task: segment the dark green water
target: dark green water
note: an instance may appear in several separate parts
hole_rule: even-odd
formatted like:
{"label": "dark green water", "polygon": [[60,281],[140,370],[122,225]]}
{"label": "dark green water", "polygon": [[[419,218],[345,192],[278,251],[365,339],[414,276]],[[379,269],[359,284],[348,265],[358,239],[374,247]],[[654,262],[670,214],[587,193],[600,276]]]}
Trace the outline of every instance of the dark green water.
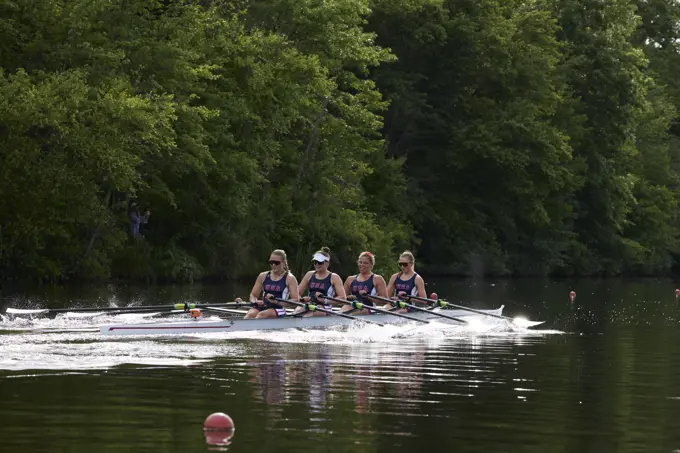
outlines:
{"label": "dark green water", "polygon": [[[73,331],[102,321],[67,318],[0,321],[0,450],[4,452],[208,451],[201,423],[211,412],[224,411],[235,420],[236,430],[229,452],[409,452],[414,451],[499,452],[680,452],[680,334],[680,307],[673,292],[680,283],[667,280],[584,280],[576,282],[542,280],[492,281],[439,281],[427,288],[451,299],[479,309],[505,305],[507,314],[548,321],[536,331],[519,331],[492,323],[471,328],[434,326],[389,328],[369,327],[349,332],[274,332],[233,336],[106,338],[95,332]],[[42,290],[2,295],[2,302],[14,307],[93,305],[194,301],[222,301],[247,293],[247,288],[199,285],[191,287],[119,287]],[[573,305],[567,296],[571,288],[579,294]],[[46,333],[39,328],[65,328],[69,331]]]}

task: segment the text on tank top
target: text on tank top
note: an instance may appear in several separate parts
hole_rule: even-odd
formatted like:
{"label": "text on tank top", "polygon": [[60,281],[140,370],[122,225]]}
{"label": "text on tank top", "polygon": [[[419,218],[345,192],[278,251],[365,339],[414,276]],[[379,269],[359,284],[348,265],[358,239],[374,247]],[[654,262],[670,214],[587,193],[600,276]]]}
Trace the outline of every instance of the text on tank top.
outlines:
{"label": "text on tank top", "polygon": [[354,295],[359,300],[366,305],[370,306],[374,305],[372,300],[366,297],[361,295],[360,292],[365,291],[369,295],[378,295],[374,285],[374,274],[371,274],[370,278],[365,281],[358,281],[359,275],[356,275],[350,285],[350,294]]}
{"label": "text on tank top", "polygon": [[271,272],[267,272],[267,273],[263,282],[263,297],[267,294],[272,294],[275,298],[287,300],[289,297],[289,293],[286,282],[288,273],[288,271],[286,271],[280,280],[272,280],[270,276]]}
{"label": "text on tank top", "polygon": [[315,294],[318,292],[322,293],[324,296],[335,297],[335,291],[332,282],[332,272],[327,277],[323,279],[318,279],[315,272],[309,280],[308,287],[309,295],[314,301],[316,298]]}
{"label": "text on tank top", "polygon": [[414,273],[412,277],[407,280],[402,280],[400,273],[395,280],[395,291],[394,296],[398,296],[402,292],[412,296],[417,296],[417,289],[415,281],[418,274]]}

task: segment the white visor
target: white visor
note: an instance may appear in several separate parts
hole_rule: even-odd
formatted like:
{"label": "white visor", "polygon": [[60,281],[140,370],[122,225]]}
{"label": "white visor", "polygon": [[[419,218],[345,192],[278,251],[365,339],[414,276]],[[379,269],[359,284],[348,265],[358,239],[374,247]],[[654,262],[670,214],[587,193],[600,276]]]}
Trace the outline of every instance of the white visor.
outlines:
{"label": "white visor", "polygon": [[324,255],[320,253],[315,253],[312,259],[316,261],[322,262],[327,261],[330,259]]}

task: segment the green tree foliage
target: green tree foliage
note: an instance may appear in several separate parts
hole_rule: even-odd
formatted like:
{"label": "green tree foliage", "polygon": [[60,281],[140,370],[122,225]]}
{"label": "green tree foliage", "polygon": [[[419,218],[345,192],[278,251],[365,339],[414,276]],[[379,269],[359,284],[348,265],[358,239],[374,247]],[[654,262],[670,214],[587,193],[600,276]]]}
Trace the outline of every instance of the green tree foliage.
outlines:
{"label": "green tree foliage", "polygon": [[[189,279],[206,275],[235,276],[265,261],[271,248],[316,249],[324,243],[344,246],[349,257],[370,246],[386,256],[396,239],[405,237],[403,224],[377,217],[390,207],[371,208],[366,192],[373,170],[388,167],[379,133],[384,102],[365,72],[390,56],[372,44],[370,35],[359,28],[366,5],[348,3],[343,11],[317,10],[347,28],[347,37],[338,45],[353,47],[328,50],[329,57],[290,40],[285,34],[263,27],[247,28],[248,21],[226,2],[209,5],[155,1],[83,2],[50,1],[5,3],[2,28],[3,105],[0,121],[9,134],[3,134],[0,218],[3,238],[0,265],[7,276],[14,269],[49,279],[104,275],[112,268],[115,275]],[[145,242],[126,241],[126,201],[131,197],[154,208]],[[83,263],[83,259],[99,258],[99,268]],[[304,17],[307,11],[297,9],[292,17]],[[32,163],[46,163],[44,172]],[[56,198],[55,187],[61,188],[61,199]]]}
{"label": "green tree foliage", "polygon": [[553,121],[558,107],[562,102],[564,88],[557,72],[561,52],[556,37],[557,26],[549,11],[522,2],[466,1],[457,0],[408,9],[396,8],[389,2],[379,4],[371,23],[400,60],[397,64],[380,71],[378,81],[393,102],[385,124],[391,154],[406,157],[405,170],[411,181],[413,198],[419,207],[418,228],[423,240],[422,250],[435,268],[456,272],[508,272],[517,268],[530,272],[545,272],[560,254],[564,215],[569,211],[561,196],[570,182],[570,174],[566,166],[572,156],[568,138]]}
{"label": "green tree foliage", "polygon": [[676,75],[680,68],[680,56],[678,44],[680,37],[680,4],[670,0],[651,0],[637,2],[637,9],[640,19],[634,42],[643,49],[649,61],[647,72],[650,82],[649,99],[639,115],[640,123],[637,136],[640,153],[637,167],[641,172],[635,195],[638,202],[632,214],[632,224],[626,233],[645,245],[645,252],[641,260],[631,266],[631,270],[638,273],[657,274],[668,270],[675,264],[674,259],[680,249],[678,234],[680,223],[677,206],[680,198],[678,175],[680,156],[680,131],[678,113],[680,106],[680,88]]}
{"label": "green tree foliage", "polygon": [[[0,138],[0,146],[3,150],[0,165],[0,209],[2,221],[2,261],[5,272],[17,269],[50,279],[84,270],[96,273],[107,272],[106,254],[126,236],[115,226],[115,213],[108,208],[116,205],[112,197],[113,192],[130,190],[138,176],[135,168],[143,158],[163,154],[171,148],[173,132],[171,125],[173,120],[172,103],[169,99],[135,97],[126,81],[112,79],[110,85],[94,91],[86,83],[85,74],[77,70],[29,75],[21,69],[10,75],[0,74],[0,116],[3,120],[3,132]],[[91,243],[96,240],[100,241],[96,247]]]}
{"label": "green tree foliage", "polygon": [[[383,121],[382,113],[387,107],[370,76],[370,70],[394,58],[388,51],[374,44],[375,35],[362,29],[370,10],[365,0],[346,0],[323,1],[309,0],[259,0],[251,3],[247,15],[248,23],[284,37],[300,53],[312,56],[321,63],[327,77],[325,91],[317,94],[303,123],[288,133],[284,142],[291,147],[288,157],[271,179],[278,193],[291,201],[289,208],[278,224],[269,223],[283,229],[281,236],[273,228],[266,235],[294,245],[296,262],[308,263],[309,255],[323,244],[327,244],[337,253],[336,260],[353,270],[357,252],[370,247],[380,257],[388,257],[394,246],[411,239],[407,229],[409,208],[400,203],[400,196],[405,191],[398,161],[384,157],[385,144],[379,132]],[[271,199],[277,203],[269,208],[274,210],[288,203],[282,199]]]}
{"label": "green tree foliage", "polygon": [[[257,273],[273,248],[287,249],[295,273],[306,270],[310,254],[325,244],[333,250],[335,270],[351,272],[358,253],[368,248],[378,255],[379,270],[386,273],[395,253],[413,246],[429,272],[453,274],[567,274],[664,273],[673,268],[678,250],[678,104],[678,7],[673,0],[557,0],[315,0],[115,1],[16,0],[0,3],[0,268],[3,278],[24,277],[44,280],[117,276],[185,280],[206,277],[233,278]],[[128,208],[132,200],[152,212],[143,240],[133,240],[128,233]]]}
{"label": "green tree foliage", "polygon": [[[612,274],[625,271],[651,273],[669,271],[677,245],[675,162],[667,127],[674,117],[673,108],[662,96],[668,87],[655,81],[640,45],[656,34],[641,27],[635,4],[628,1],[569,1],[551,2],[377,2],[371,23],[384,45],[393,49],[399,63],[382,66],[376,77],[391,104],[384,126],[392,155],[405,156],[411,196],[419,205],[420,220],[414,219],[424,243],[421,252],[436,270],[458,273],[543,274],[547,273]],[[665,43],[675,42],[669,32],[674,29],[665,18],[658,22],[651,17],[648,21],[666,32]],[[668,1],[665,8],[646,6],[652,17],[672,10]]]}
{"label": "green tree foliage", "polygon": [[619,273],[625,261],[634,258],[640,251],[640,244],[623,235],[635,200],[633,189],[637,180],[633,166],[638,151],[635,140],[637,113],[644,105],[647,92],[646,79],[643,72],[645,61],[643,53],[632,44],[630,39],[638,24],[634,5],[628,1],[586,2],[565,0],[557,4],[557,12],[561,26],[560,38],[565,42],[565,57],[561,72],[569,86],[575,103],[570,108],[571,119],[575,120],[571,127],[571,141],[582,182],[574,197],[574,228],[579,238],[571,244],[568,269],[583,273]]}

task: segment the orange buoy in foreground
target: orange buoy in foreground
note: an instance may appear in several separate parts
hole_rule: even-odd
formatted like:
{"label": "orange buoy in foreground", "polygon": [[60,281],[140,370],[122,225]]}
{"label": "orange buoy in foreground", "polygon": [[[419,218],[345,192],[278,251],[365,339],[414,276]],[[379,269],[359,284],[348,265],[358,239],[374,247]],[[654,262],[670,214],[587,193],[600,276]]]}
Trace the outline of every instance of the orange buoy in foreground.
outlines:
{"label": "orange buoy in foreground", "polygon": [[571,302],[575,302],[574,301],[576,297],[576,293],[575,291],[571,291],[569,294],[569,295]]}
{"label": "orange buoy in foreground", "polygon": [[209,415],[204,422],[204,432],[207,444],[214,445],[229,445],[232,437],[233,437],[235,429],[233,421],[228,415],[218,412]]}
{"label": "orange buoy in foreground", "polygon": [[434,292],[430,294],[430,299],[434,300],[438,300],[438,296],[436,292],[435,294]]}
{"label": "orange buoy in foreground", "polygon": [[211,414],[205,419],[204,424],[204,430],[221,431],[234,430],[234,424],[232,419],[227,415],[223,413],[220,412]]}

